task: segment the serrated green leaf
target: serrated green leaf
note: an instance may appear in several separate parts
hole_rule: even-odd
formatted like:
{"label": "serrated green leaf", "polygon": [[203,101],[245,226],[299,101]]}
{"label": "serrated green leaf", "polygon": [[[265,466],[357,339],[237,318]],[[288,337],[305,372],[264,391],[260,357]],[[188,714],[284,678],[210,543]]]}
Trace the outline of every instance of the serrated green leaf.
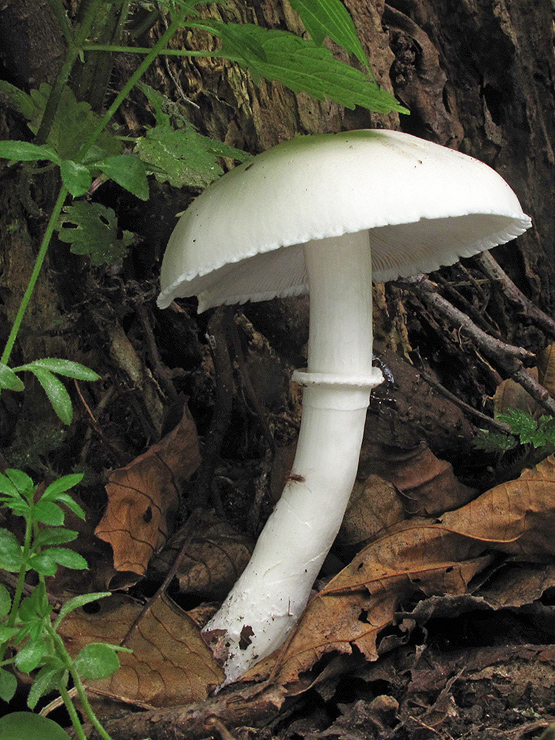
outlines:
{"label": "serrated green leaf", "polygon": [[149,189],[145,164],[137,157],[130,155],[118,155],[94,163],[104,174],[137,197],[145,201],[149,199]]}
{"label": "serrated green leaf", "polygon": [[168,181],[175,187],[205,187],[224,173],[217,161],[219,157],[226,157],[240,161],[246,161],[251,155],[199,134],[192,126],[175,130],[167,125],[158,125],[147,132],[146,136],[137,141],[136,149],[141,159],[157,168],[154,172],[156,179],[162,182]]}
{"label": "serrated green leaf", "polygon": [[48,145],[37,145],[29,142],[4,140],[0,142],[0,158],[3,158],[16,161],[36,161],[47,160],[59,163],[60,159],[52,147]]}
{"label": "serrated green leaf", "polygon": [[21,495],[17,487],[8,477],[1,473],[0,474],[0,493],[4,494],[10,497],[16,498],[20,498]]}
{"label": "serrated green leaf", "polygon": [[18,378],[14,371],[4,364],[0,363],[0,387],[14,391],[23,391],[25,386],[22,380]]}
{"label": "serrated green leaf", "polygon": [[38,380],[46,394],[55,412],[63,423],[67,425],[71,424],[73,413],[71,399],[67,390],[62,382],[54,375],[49,371],[37,365],[30,365],[29,370]]}
{"label": "serrated green leaf", "polygon": [[48,558],[53,562],[68,568],[78,570],[84,570],[88,569],[88,564],[85,558],[78,553],[66,548],[52,547],[44,550],[42,555]]}
{"label": "serrated green leaf", "polygon": [[56,504],[49,501],[45,501],[41,499],[33,506],[33,514],[35,521],[51,526],[60,526],[64,524],[65,515],[62,509]]}
{"label": "serrated green leaf", "polygon": [[19,493],[27,499],[27,501],[32,501],[35,493],[36,487],[32,478],[22,471],[17,469],[7,468],[4,472]]}
{"label": "serrated green leaf", "polygon": [[[222,39],[221,55],[237,62],[252,73],[263,76],[270,81],[277,80],[295,92],[305,92],[321,100],[330,99],[348,108],[353,108],[358,105],[380,113],[389,113],[393,111],[409,113],[389,92],[382,89],[364,73],[334,58],[332,52],[311,40],[303,39],[286,31],[270,30],[251,24],[242,24],[234,28],[232,46],[228,41],[230,24],[210,20],[203,23]],[[264,48],[266,62],[252,56],[247,64],[234,50],[238,35],[243,35],[245,44],[254,39]]]}
{"label": "serrated green leaf", "polygon": [[69,160],[63,160],[60,165],[60,169],[63,182],[70,194],[74,197],[78,197],[84,195],[90,189],[92,182],[92,176],[89,170],[85,165]]}
{"label": "serrated green leaf", "polygon": [[14,661],[17,668],[24,673],[30,673],[38,667],[47,652],[47,645],[42,641],[29,640],[18,652]]}
{"label": "serrated green leaf", "polygon": [[63,504],[73,512],[77,516],[84,520],[85,518],[85,514],[81,506],[73,500],[68,494],[63,493],[57,495],[56,500],[59,504]]}
{"label": "serrated green leaf", "polygon": [[[75,160],[80,151],[82,145],[97,127],[99,119],[87,102],[78,102],[72,90],[66,86],[63,91],[47,141],[54,149],[61,160]],[[50,86],[42,83],[39,88],[31,91],[30,95],[34,108],[29,127],[33,133],[37,133],[50,92]],[[96,146],[103,152],[103,156],[119,154],[123,144],[108,132],[104,131],[97,140]]]}
{"label": "serrated green leaf", "polygon": [[74,597],[65,603],[60,610],[58,617],[55,623],[54,628],[56,629],[63,618],[73,611],[85,605],[89,604],[102,598],[106,598],[112,595],[111,592],[95,592],[97,593],[86,594]]}
{"label": "serrated green leaf", "polygon": [[34,709],[39,699],[44,695],[55,689],[59,689],[59,686],[67,686],[68,673],[63,667],[49,664],[40,669],[33,681],[27,699],[27,704],[30,709]]}
{"label": "serrated green leaf", "polygon": [[85,645],[74,660],[74,666],[81,677],[87,680],[98,680],[108,677],[117,671],[120,666],[119,659],[115,651],[110,647],[103,643],[90,643]]}
{"label": "serrated green leaf", "polygon": [[367,58],[359,39],[352,19],[341,0],[289,0],[292,7],[299,15],[305,27],[314,41],[320,46],[327,36],[349,53],[357,57],[362,64],[369,67]]}
{"label": "serrated green leaf", "polygon": [[13,698],[17,689],[17,680],[15,675],[3,669],[0,669],[0,697],[3,701],[8,702]]}
{"label": "serrated green leaf", "polygon": [[14,534],[4,529],[0,529],[0,567],[10,572],[18,572],[22,565],[22,549]]}
{"label": "serrated green leaf", "polygon": [[479,433],[473,440],[473,445],[478,449],[484,450],[486,452],[493,452],[497,453],[501,452],[505,452],[512,449],[518,445],[517,438],[512,435],[501,432],[492,432],[488,430],[481,429]]}
{"label": "serrated green leaf", "polygon": [[67,491],[79,484],[83,478],[83,474],[78,473],[63,476],[50,484],[45,490],[41,496],[41,500],[53,501],[57,501],[62,493]]}
{"label": "serrated green leaf", "polygon": [[12,604],[11,596],[7,588],[2,584],[0,584],[0,619],[2,619],[9,614]]}
{"label": "serrated green leaf", "polygon": [[38,549],[46,546],[59,545],[74,541],[78,536],[78,532],[76,531],[60,527],[53,528],[47,527],[39,531],[34,540],[34,547]]}
{"label": "serrated green leaf", "polygon": [[76,254],[89,256],[93,265],[111,265],[120,263],[126,255],[128,247],[132,244],[134,238],[132,232],[124,231],[120,237],[115,212],[99,203],[91,203],[83,201],[78,201],[64,208],[64,213],[60,218],[58,226],[59,239],[71,245],[71,251]]}
{"label": "serrated green leaf", "polygon": [[498,415],[497,420],[508,425],[512,433],[518,436],[522,444],[532,443],[537,432],[538,424],[536,420],[528,413],[520,409],[509,409],[508,411]]}

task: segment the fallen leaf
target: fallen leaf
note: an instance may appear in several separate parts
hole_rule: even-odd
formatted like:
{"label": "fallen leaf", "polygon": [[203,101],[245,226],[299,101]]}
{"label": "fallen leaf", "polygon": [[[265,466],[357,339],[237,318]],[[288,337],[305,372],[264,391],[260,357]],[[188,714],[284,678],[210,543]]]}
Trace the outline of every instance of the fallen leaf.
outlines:
{"label": "fallen leaf", "polygon": [[[119,652],[121,668],[109,678],[98,681],[87,681],[87,687],[94,689],[100,701],[118,700],[137,702],[152,706],[171,706],[205,700],[210,689],[223,681],[223,673],[202,639],[199,628],[191,618],[168,598],[164,596],[157,600],[140,620],[124,644],[133,653]],[[103,642],[120,645],[134,622],[143,610],[143,606],[127,595],[117,594],[94,603],[97,611],[78,609],[61,622],[59,633],[73,658],[88,642]]]}
{"label": "fallen leaf", "polygon": [[[180,592],[199,595],[206,599],[220,600],[225,597],[248,563],[253,547],[253,543],[220,518],[214,512],[198,511],[194,537],[185,546],[185,553],[176,573]],[[189,533],[185,527],[174,533],[163,550],[152,560],[149,570],[153,575],[153,580],[162,580],[167,573],[181,550],[185,535],[189,540]]]}
{"label": "fallen leaf", "polygon": [[143,577],[153,554],[161,550],[167,541],[171,524],[179,503],[179,488],[194,472],[201,461],[195,425],[185,408],[180,423],[158,443],[125,467],[113,472],[106,487],[108,498],[107,508],[95,531],[96,536],[112,545],[114,557],[114,568],[118,571],[128,571]]}
{"label": "fallen leaf", "polygon": [[309,671],[327,654],[360,652],[367,660],[375,661],[379,654],[378,640],[382,632],[396,625],[396,614],[433,595],[462,595],[468,593],[469,582],[501,553],[526,562],[555,557],[555,495],[555,457],[551,456],[531,470],[526,470],[517,480],[497,486],[456,511],[446,513],[440,519],[424,519],[401,522],[370,544],[318,594],[312,599],[284,646],[249,671],[242,680],[269,680],[288,687]]}
{"label": "fallen leaf", "polygon": [[455,476],[451,464],[436,457],[424,440],[417,445],[404,448],[375,444],[371,454],[371,444],[366,445],[366,469],[392,483],[401,491],[404,508],[408,516],[430,516],[458,508],[475,497],[476,491],[460,482]]}

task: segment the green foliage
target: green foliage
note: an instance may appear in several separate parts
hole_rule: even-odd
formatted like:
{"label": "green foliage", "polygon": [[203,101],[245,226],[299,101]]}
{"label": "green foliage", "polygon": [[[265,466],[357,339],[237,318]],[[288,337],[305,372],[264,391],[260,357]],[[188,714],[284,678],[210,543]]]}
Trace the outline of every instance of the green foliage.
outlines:
{"label": "green foliage", "polygon": [[481,430],[474,442],[475,446],[488,452],[505,452],[516,448],[520,445],[527,446],[540,451],[546,456],[555,450],[555,417],[549,416],[542,416],[538,419],[533,418],[528,412],[518,409],[511,409],[501,414],[497,415],[496,419],[508,427],[508,433]]}
{"label": "green foliage", "polygon": [[389,92],[382,89],[363,72],[336,59],[328,48],[318,45],[315,41],[304,39],[285,31],[265,29],[252,24],[236,25],[212,20],[197,25],[216,34],[223,41],[219,55],[235,61],[250,72],[256,83],[262,76],[271,81],[277,80],[296,92],[305,92],[320,100],[330,99],[351,109],[358,105],[382,113],[394,111],[409,113]]}
{"label": "green foliage", "polygon": [[50,719],[28,712],[15,712],[0,718],[0,740],[38,740],[69,740],[69,736],[57,723]]}
{"label": "green foliage", "polygon": [[358,60],[368,68],[368,61],[364,52],[351,17],[341,0],[289,0],[292,7],[299,15],[304,25],[314,42],[321,45],[327,36],[349,53],[354,55]]}
{"label": "green foliage", "polygon": [[[0,567],[19,574],[13,600],[5,586],[0,586],[0,656],[5,656],[9,649],[15,649],[14,657],[2,660],[0,672],[0,698],[9,702],[13,697],[17,687],[15,676],[5,668],[12,663],[22,673],[37,672],[28,696],[28,706],[32,710],[43,695],[55,689],[61,692],[67,705],[70,700],[66,690],[69,680],[73,681],[83,702],[81,678],[106,678],[118,669],[117,647],[105,645],[84,648],[73,661],[56,631],[62,621],[71,611],[109,594],[104,592],[75,597],[65,604],[53,623],[53,606],[49,602],[44,578],[56,575],[59,565],[73,569],[87,569],[87,563],[80,554],[63,546],[77,537],[77,532],[64,527],[65,508],[69,508],[76,516],[84,518],[84,512],[67,492],[83,479],[79,474],[67,475],[53,482],[42,491],[25,472],[17,469],[7,469],[5,474],[0,474],[0,502],[15,515],[25,518],[25,534],[21,543],[11,531],[0,529]],[[23,597],[26,573],[31,570],[37,574],[38,582],[29,596]],[[18,729],[36,715],[26,713],[17,720],[11,715]],[[63,362],[57,369],[73,372],[75,368],[65,366]],[[73,707],[67,706],[71,716],[77,716]],[[3,730],[0,723],[0,739]],[[53,733],[47,737],[58,737]]]}
{"label": "green foliage", "polygon": [[92,203],[84,201],[78,201],[66,207],[58,222],[59,236],[60,240],[70,244],[73,253],[90,257],[92,265],[113,264],[121,263],[134,239],[133,233],[127,231],[119,232],[116,216],[114,210],[99,203]]}
{"label": "green foliage", "polygon": [[56,376],[58,374],[77,379],[91,381],[98,380],[100,376],[92,370],[80,364],[69,360],[54,358],[43,358],[12,369],[0,362],[0,389],[4,388],[13,391],[23,391],[25,386],[21,379],[17,377],[16,372],[30,371],[38,380],[50,401],[54,410],[63,423],[69,425],[72,420],[73,413],[71,399],[64,385]]}

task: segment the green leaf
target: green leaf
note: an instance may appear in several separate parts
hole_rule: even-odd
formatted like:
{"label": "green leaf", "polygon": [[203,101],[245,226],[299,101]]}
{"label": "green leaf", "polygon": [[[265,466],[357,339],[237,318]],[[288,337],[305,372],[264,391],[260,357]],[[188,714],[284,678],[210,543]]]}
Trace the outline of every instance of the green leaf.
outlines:
{"label": "green leaf", "polygon": [[88,569],[88,564],[85,558],[78,553],[66,548],[53,547],[44,550],[42,554],[53,562],[71,569],[82,570]]}
{"label": "green leaf", "polygon": [[63,618],[73,611],[84,606],[100,599],[108,597],[112,595],[111,592],[95,592],[97,593],[86,594],[71,598],[71,599],[64,604],[60,610],[58,617],[55,623],[54,628],[56,629]]}
{"label": "green leaf", "polygon": [[32,118],[34,111],[34,105],[30,96],[26,93],[10,83],[0,79],[0,93],[8,102],[8,106],[15,110],[29,120]]}
{"label": "green leaf", "polygon": [[145,164],[137,157],[130,155],[119,155],[96,162],[94,166],[99,168],[104,174],[137,197],[145,201],[149,199],[149,189]]}
{"label": "green leaf", "polygon": [[7,588],[2,584],[0,584],[0,619],[2,619],[9,614],[12,604],[11,596]]}
{"label": "green leaf", "polygon": [[156,179],[162,182],[168,181],[175,187],[205,187],[222,175],[223,171],[217,161],[219,157],[227,157],[240,161],[251,159],[249,154],[201,135],[191,126],[175,130],[167,125],[158,125],[147,132],[146,136],[138,141],[136,149],[141,159],[157,168],[154,172]]}
{"label": "green leaf", "polygon": [[6,476],[0,473],[0,493],[1,493],[16,499],[22,497],[16,485]]}
{"label": "green leaf", "polygon": [[27,699],[27,704],[30,709],[34,709],[39,699],[45,694],[67,684],[68,673],[62,666],[59,666],[54,663],[53,665],[48,664],[41,668],[35,677],[31,686]]}
{"label": "green leaf", "polygon": [[65,208],[58,225],[60,240],[71,244],[71,251],[76,254],[89,256],[93,265],[114,264],[120,263],[126,255],[128,247],[132,244],[134,238],[132,232],[124,231],[120,236],[115,212],[99,203],[91,203],[83,201],[78,201]]}
{"label": "green leaf", "polygon": [[[243,24],[234,27],[232,44],[229,43],[229,24],[212,20],[203,22],[222,38],[221,55],[237,62],[255,75],[261,75],[270,81],[277,80],[296,92],[305,92],[321,100],[330,99],[348,108],[353,108],[358,105],[380,113],[399,112],[408,113],[407,109],[400,105],[390,93],[382,89],[364,73],[334,58],[332,52],[325,47],[319,46],[313,41],[304,39],[285,31],[265,29],[251,24]],[[234,51],[238,35],[242,35],[245,45],[254,39],[263,47],[266,61],[250,56],[248,63]]]}
{"label": "green leaf", "polygon": [[77,516],[84,520],[86,518],[83,510],[81,506],[74,501],[68,494],[61,493],[56,496],[56,500],[58,504],[63,504],[73,512]]}
{"label": "green leaf", "polygon": [[[83,144],[96,128],[100,119],[92,110],[90,105],[85,102],[78,102],[74,94],[70,88],[65,85],[47,141],[57,153],[60,160],[76,160]],[[50,86],[42,83],[39,88],[31,91],[30,95],[34,108],[29,126],[33,133],[37,133],[50,92]],[[103,151],[103,156],[115,155],[121,153],[122,143],[105,130],[97,141],[97,148]]]}
{"label": "green leaf", "polygon": [[58,526],[63,525],[65,517],[64,513],[60,507],[55,503],[41,499],[33,506],[33,516],[35,521],[52,526]]}
{"label": "green leaf", "polygon": [[473,444],[477,449],[481,449],[487,452],[493,452],[497,453],[504,452],[515,448],[518,443],[517,439],[512,435],[501,432],[493,432],[482,428],[479,433],[473,440]]}
{"label": "green leaf", "polygon": [[31,161],[50,160],[59,163],[60,159],[51,146],[45,145],[37,145],[29,142],[4,140],[0,142],[0,158],[3,158],[18,161]]}
{"label": "green leaf", "polygon": [[47,651],[47,645],[42,641],[34,641],[29,640],[17,653],[14,661],[17,668],[24,673],[29,673],[36,669],[40,664]]}
{"label": "green leaf", "polygon": [[32,366],[41,367],[51,372],[73,378],[88,381],[95,381],[100,379],[100,376],[93,370],[77,362],[59,358],[41,358],[18,368],[18,370],[28,369]]}
{"label": "green leaf", "polygon": [[497,419],[502,423],[507,424],[512,432],[518,436],[522,444],[532,443],[538,428],[538,422],[528,413],[519,409],[510,409],[506,412],[498,415]]}
{"label": "green leaf", "polygon": [[57,723],[50,719],[30,712],[14,712],[3,716],[0,720],[0,740],[44,740],[70,740],[70,737]]}
{"label": "green leaf", "polygon": [[116,672],[120,666],[119,659],[114,649],[103,643],[88,643],[80,652],[74,660],[74,666],[81,677],[87,680],[96,680],[106,678]]}
{"label": "green leaf", "polygon": [[[8,702],[13,698],[17,689],[17,680],[15,675],[3,669],[0,669],[0,697],[3,701]],[[0,739],[3,737],[2,732],[2,721],[0,718]],[[5,739],[8,740],[9,736],[4,734]],[[14,740],[13,735],[9,740]]]}
{"label": "green leaf", "polygon": [[5,472],[7,476],[20,494],[25,497],[30,503],[34,496],[36,489],[34,482],[27,474],[20,470],[11,468],[7,468]]}
{"label": "green leaf", "polygon": [[47,526],[39,531],[34,540],[34,548],[39,549],[43,547],[64,544],[75,540],[79,536],[77,531],[71,530],[61,527],[52,528]]}
{"label": "green leaf", "polygon": [[22,549],[14,534],[5,529],[0,529],[0,567],[10,572],[18,572],[22,565]]}
{"label": "green leaf", "polygon": [[63,476],[49,485],[42,494],[41,500],[57,501],[60,494],[71,489],[80,483],[83,478],[83,474],[77,473]]}
{"label": "green leaf", "polygon": [[70,396],[63,383],[54,375],[49,371],[36,365],[30,364],[29,370],[38,380],[46,394],[55,412],[63,423],[67,425],[71,424],[73,413],[72,405]]}
{"label": "green leaf", "polygon": [[20,630],[19,628],[12,628],[4,626],[0,626],[0,644],[4,644],[9,641],[14,637],[19,634]]}
{"label": "green leaf", "polygon": [[25,386],[22,380],[18,378],[14,371],[4,364],[0,363],[0,388],[5,388],[14,391],[23,391]]}
{"label": "green leaf", "polygon": [[289,0],[292,7],[299,15],[305,27],[314,41],[320,46],[326,37],[330,38],[341,47],[358,58],[360,62],[368,68],[369,64],[359,39],[352,19],[341,0]]}
{"label": "green leaf", "polygon": [[63,182],[70,194],[74,197],[78,197],[84,195],[90,189],[92,182],[92,176],[87,166],[70,160],[63,160],[60,165],[60,169]]}

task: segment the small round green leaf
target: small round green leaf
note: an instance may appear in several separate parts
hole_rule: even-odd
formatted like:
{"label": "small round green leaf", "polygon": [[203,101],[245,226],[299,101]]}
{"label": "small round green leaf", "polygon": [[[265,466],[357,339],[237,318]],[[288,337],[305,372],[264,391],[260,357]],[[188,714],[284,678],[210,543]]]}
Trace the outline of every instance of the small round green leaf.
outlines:
{"label": "small round green leaf", "polygon": [[102,643],[90,643],[83,648],[75,659],[74,664],[77,671],[82,678],[90,680],[96,680],[108,677],[117,671],[120,666],[119,659],[115,651],[107,645]]}
{"label": "small round green leaf", "polygon": [[25,673],[29,673],[37,668],[47,651],[47,645],[42,641],[33,641],[29,640],[17,654],[15,658],[15,664],[19,670]]}
{"label": "small round green leaf", "polygon": [[30,712],[15,712],[6,715],[0,718],[0,740],[41,740],[70,740],[70,737],[57,723],[50,719]]}

